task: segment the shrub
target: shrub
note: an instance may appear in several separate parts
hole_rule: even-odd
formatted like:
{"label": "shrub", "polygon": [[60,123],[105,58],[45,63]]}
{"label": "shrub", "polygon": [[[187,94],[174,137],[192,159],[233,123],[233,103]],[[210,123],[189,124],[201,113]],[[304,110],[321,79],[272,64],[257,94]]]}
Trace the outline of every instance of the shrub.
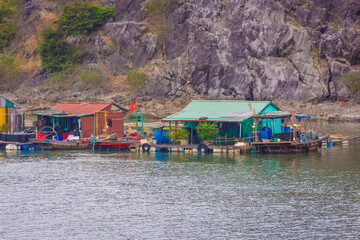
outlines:
{"label": "shrub", "polygon": [[14,71],[16,72],[20,70],[19,64],[16,64],[15,61],[15,57],[13,56],[8,55],[4,54],[0,54],[0,69],[4,70],[5,68],[7,72],[8,70]]}
{"label": "shrub", "polygon": [[197,131],[200,138],[204,140],[204,139],[209,140],[211,140],[215,138],[219,135],[219,130],[218,126],[214,123],[200,122],[196,128]]}
{"label": "shrub", "polygon": [[0,90],[5,91],[7,91],[12,90],[17,88],[23,78],[22,77],[20,70],[20,66],[19,62],[15,61],[15,56],[0,54]]}
{"label": "shrub", "polygon": [[9,43],[15,36],[15,31],[16,27],[15,23],[8,21],[7,19],[11,17],[15,14],[17,8],[11,7],[10,1],[5,2],[1,1],[0,2],[0,50],[9,45]]}
{"label": "shrub", "polygon": [[318,55],[319,54],[319,50],[316,46],[312,51],[312,52],[314,55]]}
{"label": "shrub", "polygon": [[63,12],[60,18],[53,23],[58,24],[58,29],[63,32],[67,35],[71,35],[75,36],[78,35],[87,34],[96,28],[106,23],[109,19],[115,15],[115,7],[102,7],[99,5],[94,5],[87,2],[84,3],[77,1],[70,5],[64,7]]}
{"label": "shrub", "polygon": [[79,77],[79,80],[85,85],[93,87],[97,87],[95,86],[101,87],[102,85],[102,81],[103,77],[100,71],[95,69],[95,70],[90,69],[86,69],[82,71]]}
{"label": "shrub", "polygon": [[145,12],[147,17],[150,17],[159,13],[163,13],[164,12],[166,8],[167,2],[169,2],[169,0],[151,0],[147,2],[144,7],[145,8]]}
{"label": "shrub", "polygon": [[59,72],[55,72],[51,73],[49,78],[45,81],[45,84],[51,84],[65,82],[67,78],[67,73],[65,71],[61,71]]}
{"label": "shrub", "polygon": [[178,130],[171,132],[167,132],[167,136],[171,138],[173,140],[188,140],[189,137],[188,132],[186,129],[178,129]]}
{"label": "shrub", "polygon": [[65,37],[62,32],[55,30],[48,29],[50,30],[45,30],[42,34],[43,40],[39,48],[41,58],[43,67],[51,72],[60,71],[64,70],[75,64],[79,62],[79,53],[74,47],[70,45],[65,41]]}
{"label": "shrub", "polygon": [[133,87],[137,87],[145,83],[148,79],[148,75],[145,73],[141,72],[137,69],[133,69],[125,72],[127,76],[127,83]]}
{"label": "shrub", "polygon": [[86,34],[105,23],[112,17],[114,16],[114,7],[102,7],[99,5],[94,5],[87,2],[83,3],[77,0],[75,3],[64,7],[61,17],[57,20],[53,22],[58,25],[58,29],[56,30],[49,29],[42,32],[43,41],[40,45],[39,49],[43,67],[51,72],[57,72],[65,70],[77,63],[79,63],[81,58],[80,53],[72,46],[66,42],[66,37],[70,35],[77,35]]}
{"label": "shrub", "polygon": [[355,71],[357,72],[351,72],[347,74],[342,76],[342,79],[345,80],[345,86],[351,90],[355,91],[356,92],[360,90],[360,71]]}

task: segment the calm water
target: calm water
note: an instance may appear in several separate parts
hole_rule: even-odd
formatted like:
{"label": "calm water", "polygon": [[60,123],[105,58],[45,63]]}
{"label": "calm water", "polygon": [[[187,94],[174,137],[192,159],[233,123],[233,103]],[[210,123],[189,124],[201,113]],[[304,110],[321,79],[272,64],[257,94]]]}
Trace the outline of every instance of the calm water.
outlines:
{"label": "calm water", "polygon": [[[38,152],[32,153],[0,152],[0,239],[360,239],[360,140],[346,147],[335,147],[308,154],[284,155],[243,155],[239,156],[213,155],[204,156],[180,154],[95,153],[87,152]],[[360,132],[360,124],[328,124],[327,126],[319,125],[320,128],[329,127],[336,133],[340,129],[352,135]]]}

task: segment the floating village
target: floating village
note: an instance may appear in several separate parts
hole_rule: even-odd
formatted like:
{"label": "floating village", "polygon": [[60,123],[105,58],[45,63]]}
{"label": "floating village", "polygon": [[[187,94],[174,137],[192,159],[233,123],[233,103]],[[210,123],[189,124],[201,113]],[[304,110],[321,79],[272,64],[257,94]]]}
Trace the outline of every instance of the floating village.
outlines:
{"label": "floating village", "polygon": [[283,111],[271,101],[199,100],[194,100],[181,111],[161,119],[161,126],[154,127],[153,120],[144,118],[143,113],[137,111],[137,101],[133,102],[128,111],[136,112],[136,117],[125,119],[123,110],[111,103],[69,102],[62,102],[49,109],[32,114],[34,119],[31,126],[27,126],[25,119],[28,115],[20,112],[21,106],[0,94],[0,124],[1,128],[0,137],[0,146],[2,150],[11,151],[19,151],[72,150],[115,151],[156,152],[166,153],[175,152],[214,154],[212,153],[244,154],[248,152],[271,153],[293,153],[315,151],[323,147],[330,147],[336,144],[348,145],[349,141],[358,139],[358,136],[352,136],[332,135],[319,133],[310,116],[296,113],[296,109],[290,112]]}

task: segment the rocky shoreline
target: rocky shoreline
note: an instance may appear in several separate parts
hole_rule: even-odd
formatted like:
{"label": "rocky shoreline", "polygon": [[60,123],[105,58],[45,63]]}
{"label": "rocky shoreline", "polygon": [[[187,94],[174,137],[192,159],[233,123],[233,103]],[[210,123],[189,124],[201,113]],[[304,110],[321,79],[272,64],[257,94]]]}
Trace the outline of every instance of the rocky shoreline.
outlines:
{"label": "rocky shoreline", "polygon": [[[63,101],[73,101],[112,102],[122,110],[127,118],[135,116],[135,113],[127,111],[134,100],[137,100],[138,106],[138,111],[143,111],[145,118],[159,120],[172,114],[180,111],[193,100],[206,99],[197,96],[179,97],[152,97],[148,96],[116,95],[110,95],[89,99],[78,99],[80,98],[63,99]],[[310,115],[313,120],[337,121],[360,122],[360,104],[350,102],[330,101],[326,101],[318,103],[313,103],[296,101],[280,100],[273,100],[273,102],[283,110],[291,112],[292,110],[296,110],[298,114],[303,114]],[[50,108],[57,103],[55,102],[47,101],[46,98],[41,101],[37,101],[36,103],[22,103],[21,111],[29,114]],[[12,97],[16,102],[16,95]]]}
{"label": "rocky shoreline", "polygon": [[345,102],[335,101],[337,102],[329,101],[325,101],[317,104],[296,102],[297,101],[286,101],[280,100],[282,101],[274,101],[274,103],[278,105],[281,109],[289,111],[293,110],[297,110],[297,113],[310,115],[314,120],[337,121],[360,122],[360,105],[349,102]]}

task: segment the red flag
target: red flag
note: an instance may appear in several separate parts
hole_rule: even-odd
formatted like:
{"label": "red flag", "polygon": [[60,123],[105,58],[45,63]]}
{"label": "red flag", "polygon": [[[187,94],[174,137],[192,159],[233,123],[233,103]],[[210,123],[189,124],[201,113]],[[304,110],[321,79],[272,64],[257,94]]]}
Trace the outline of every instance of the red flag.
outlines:
{"label": "red flag", "polygon": [[135,100],[131,105],[129,109],[132,113],[136,108],[137,110],[137,101]]}

